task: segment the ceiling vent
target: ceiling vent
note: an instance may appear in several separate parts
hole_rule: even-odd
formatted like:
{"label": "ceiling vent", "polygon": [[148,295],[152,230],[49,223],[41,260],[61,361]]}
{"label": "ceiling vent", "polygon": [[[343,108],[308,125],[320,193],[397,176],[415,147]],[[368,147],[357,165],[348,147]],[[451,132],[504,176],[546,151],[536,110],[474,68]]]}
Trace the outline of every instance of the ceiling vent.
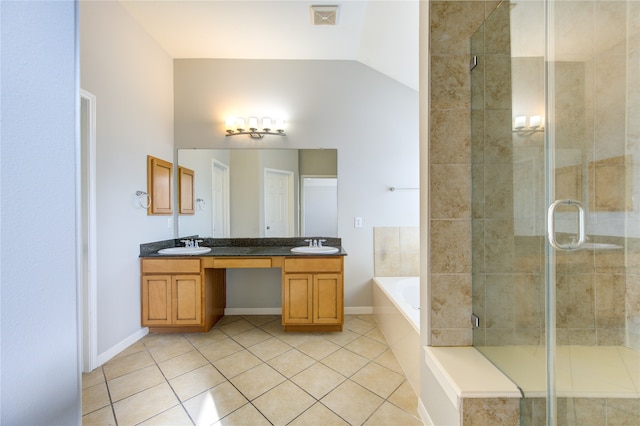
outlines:
{"label": "ceiling vent", "polygon": [[339,5],[310,5],[311,15],[311,20],[313,25],[336,25]]}

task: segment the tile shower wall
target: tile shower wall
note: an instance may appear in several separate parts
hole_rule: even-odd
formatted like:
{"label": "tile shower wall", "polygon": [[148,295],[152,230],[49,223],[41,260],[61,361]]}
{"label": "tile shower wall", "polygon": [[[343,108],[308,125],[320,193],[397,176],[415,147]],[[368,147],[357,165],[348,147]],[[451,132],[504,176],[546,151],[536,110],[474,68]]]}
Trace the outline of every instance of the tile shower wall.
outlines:
{"label": "tile shower wall", "polygon": [[416,276],[420,276],[420,254],[419,227],[374,227],[374,272],[376,277],[395,277]]}
{"label": "tile shower wall", "polygon": [[498,4],[498,1],[431,1],[430,6],[430,102],[429,171],[430,217],[430,278],[428,283],[432,306],[430,343],[434,346],[463,346],[472,344],[472,332],[469,321],[472,306],[471,203],[471,141],[469,48],[471,36]]}

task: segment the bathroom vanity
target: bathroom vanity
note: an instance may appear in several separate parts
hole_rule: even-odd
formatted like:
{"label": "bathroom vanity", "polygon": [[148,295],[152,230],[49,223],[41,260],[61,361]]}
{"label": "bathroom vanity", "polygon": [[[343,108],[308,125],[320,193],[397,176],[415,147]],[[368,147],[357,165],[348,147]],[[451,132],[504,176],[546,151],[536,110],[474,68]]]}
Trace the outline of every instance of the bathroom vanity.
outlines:
{"label": "bathroom vanity", "polygon": [[141,245],[140,253],[141,271],[141,322],[152,332],[206,332],[223,316],[226,303],[226,270],[230,268],[280,268],[282,272],[282,323],[285,331],[341,331],[344,321],[344,251],[338,238],[328,238],[326,244],[338,248],[335,254],[293,254],[290,249],[301,245],[301,239],[297,238],[204,239],[199,245],[212,248],[208,253],[193,255],[159,255],[158,250],[181,245],[179,239]]}

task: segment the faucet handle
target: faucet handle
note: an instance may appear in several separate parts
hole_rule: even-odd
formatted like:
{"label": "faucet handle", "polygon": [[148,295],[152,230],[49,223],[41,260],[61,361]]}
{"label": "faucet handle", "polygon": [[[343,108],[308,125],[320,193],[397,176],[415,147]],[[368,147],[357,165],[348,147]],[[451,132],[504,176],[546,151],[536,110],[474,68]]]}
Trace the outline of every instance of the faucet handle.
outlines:
{"label": "faucet handle", "polygon": [[195,245],[194,247],[197,248],[199,247],[199,243],[203,242],[203,240],[201,239],[196,240],[194,241]]}
{"label": "faucet handle", "polygon": [[325,239],[319,239],[318,242],[318,247],[322,247],[322,243],[328,241]]}
{"label": "faucet handle", "polygon": [[304,242],[308,242],[309,243],[309,247],[312,247],[313,245],[313,240],[311,239],[305,239]]}
{"label": "faucet handle", "polygon": [[183,243],[184,243],[185,247],[189,247],[189,243],[192,241],[185,239],[181,240],[179,241]]}

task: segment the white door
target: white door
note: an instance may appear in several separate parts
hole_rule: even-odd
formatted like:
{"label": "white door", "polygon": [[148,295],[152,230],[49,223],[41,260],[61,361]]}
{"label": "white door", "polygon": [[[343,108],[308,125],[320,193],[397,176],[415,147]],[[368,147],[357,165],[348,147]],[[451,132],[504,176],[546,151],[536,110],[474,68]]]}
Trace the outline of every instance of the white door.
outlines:
{"label": "white door", "polygon": [[265,228],[264,233],[265,237],[292,237],[294,233],[294,221],[293,182],[294,172],[271,169],[265,169],[265,210],[264,220]]}
{"label": "white door", "polygon": [[212,163],[212,238],[226,238],[230,237],[230,216],[229,212],[230,208],[229,191],[229,166],[214,159]]}

